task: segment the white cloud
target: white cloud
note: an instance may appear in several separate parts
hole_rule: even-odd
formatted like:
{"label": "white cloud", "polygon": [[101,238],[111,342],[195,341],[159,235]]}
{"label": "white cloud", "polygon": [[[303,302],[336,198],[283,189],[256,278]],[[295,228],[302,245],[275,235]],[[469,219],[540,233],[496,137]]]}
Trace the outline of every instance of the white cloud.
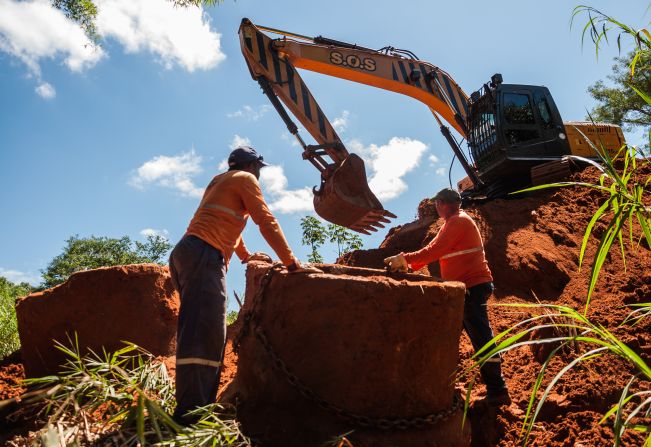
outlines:
{"label": "white cloud", "polygon": [[435,155],[433,155],[433,154],[429,156],[428,159],[430,162],[430,166],[432,166],[437,163],[439,162],[439,158]]}
{"label": "white cloud", "polygon": [[428,146],[423,142],[409,138],[393,137],[387,144],[380,146],[373,144],[365,148],[359,141],[351,141],[346,144],[365,159],[367,168],[371,171],[369,182],[370,188],[380,200],[392,199],[404,193],[408,188],[402,177],[419,166],[422,155],[426,152]]}
{"label": "white cloud", "polygon": [[[191,7],[185,8],[175,7],[172,2],[165,0],[97,0],[98,12],[96,23],[100,37],[114,39],[124,46],[126,52],[133,53],[147,51],[152,54],[168,69],[179,66],[191,72],[200,69],[206,70],[214,67],[226,58],[221,49],[221,34],[211,31],[209,17],[201,8]],[[66,18],[61,11],[51,6],[51,0],[0,0],[0,51],[7,53],[24,63],[30,75],[35,78],[39,85],[35,92],[47,99],[53,98],[54,88],[48,89],[42,81],[41,62],[45,59],[61,60],[72,72],[81,72],[95,65],[107,55],[102,48],[92,43],[78,24]]]}
{"label": "white cloud", "polygon": [[39,277],[36,275],[31,273],[27,273],[15,270],[11,270],[0,267],[0,276],[5,278],[11,282],[17,284],[25,282],[36,286],[39,282]]}
{"label": "white cloud", "polygon": [[179,66],[191,72],[200,69],[206,70],[214,67],[226,58],[221,49],[221,34],[211,31],[209,17],[200,7],[176,8],[172,2],[165,0],[97,0],[98,11],[97,22],[97,30],[104,38],[113,38],[122,44],[128,53],[148,51],[158,57],[160,62],[168,69]]}
{"label": "white cloud", "polygon": [[242,137],[236,134],[237,135],[234,135],[233,139],[229,147],[232,149],[234,149],[240,146],[251,146],[251,141],[250,139],[246,137]]}
{"label": "white cloud", "polygon": [[56,95],[56,91],[52,85],[46,82],[44,82],[38,86],[35,90],[38,95],[45,99],[53,99]]}
{"label": "white cloud", "polygon": [[272,165],[261,170],[260,183],[262,188],[269,197],[269,207],[271,211],[276,211],[283,214],[308,211],[313,209],[312,201],[313,199],[311,188],[307,187],[296,190],[288,190],[288,181],[281,166]]}
{"label": "white cloud", "polygon": [[229,167],[228,163],[228,159],[225,159],[221,160],[218,166],[218,170],[223,171],[223,170],[227,170]]}
{"label": "white cloud", "polygon": [[442,176],[446,175],[447,171],[446,168],[442,167],[435,169],[435,174],[441,176]]}
{"label": "white cloud", "polygon": [[[285,141],[289,141],[290,145],[293,147],[300,147],[300,144],[294,135],[293,135],[287,131],[286,131],[281,134],[281,139]],[[305,131],[303,130],[305,129],[299,128],[299,134],[303,132],[300,131]]]}
{"label": "white cloud", "polygon": [[[30,0],[26,1],[6,0],[0,0],[0,51],[7,53],[16,58],[26,65],[29,72],[40,84],[36,89],[37,93],[48,100],[54,96],[47,96],[50,91],[45,85],[50,85],[41,81],[41,73],[40,62],[44,59],[62,58],[65,65],[73,72],[80,72],[93,66],[106,55],[104,51],[91,43],[79,26],[65,17],[63,13],[51,6],[49,0]],[[51,93],[55,92],[52,87]]]}
{"label": "white cloud", "polygon": [[160,236],[166,238],[167,238],[169,234],[168,230],[165,229],[159,230],[151,228],[146,228],[142,230],[141,229],[140,233],[143,237],[156,236]]}
{"label": "white cloud", "polygon": [[228,118],[241,118],[245,119],[249,121],[257,121],[261,118],[270,110],[271,110],[271,106],[267,105],[261,105],[255,108],[245,104],[242,108],[234,112],[226,114]]}
{"label": "white cloud", "polygon": [[335,131],[339,133],[343,133],[347,130],[349,115],[350,115],[349,111],[345,110],[344,109],[341,116],[336,118],[332,121],[332,125]]}
{"label": "white cloud", "polygon": [[196,186],[192,181],[192,177],[203,171],[200,165],[202,158],[192,149],[191,151],[177,156],[169,156],[161,155],[155,157],[141,165],[132,176],[129,182],[131,186],[141,189],[149,185],[156,185],[176,190],[183,195],[189,197],[202,197],[204,190]]}

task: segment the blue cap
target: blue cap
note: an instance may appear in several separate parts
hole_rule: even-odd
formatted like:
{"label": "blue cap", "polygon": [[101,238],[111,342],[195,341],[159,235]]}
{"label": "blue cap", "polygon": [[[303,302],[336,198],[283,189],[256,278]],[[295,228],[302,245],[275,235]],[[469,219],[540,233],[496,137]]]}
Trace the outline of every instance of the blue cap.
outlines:
{"label": "blue cap", "polygon": [[241,164],[245,164],[258,160],[262,166],[270,166],[263,161],[263,156],[259,155],[254,149],[248,146],[240,146],[233,150],[230,154],[228,159],[228,163],[229,167]]}

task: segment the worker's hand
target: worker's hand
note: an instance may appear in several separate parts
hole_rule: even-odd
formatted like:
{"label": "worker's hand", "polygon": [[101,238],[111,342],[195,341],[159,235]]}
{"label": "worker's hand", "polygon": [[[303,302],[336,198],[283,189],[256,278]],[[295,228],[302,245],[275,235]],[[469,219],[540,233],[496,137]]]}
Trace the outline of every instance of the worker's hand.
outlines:
{"label": "worker's hand", "polygon": [[241,262],[245,264],[251,261],[259,261],[268,263],[272,263],[272,258],[268,255],[262,252],[256,252],[251,254]]}
{"label": "worker's hand", "polygon": [[384,259],[384,264],[386,264],[389,271],[392,272],[402,272],[404,273],[408,271],[408,264],[402,253],[394,256],[388,257]]}
{"label": "worker's hand", "polygon": [[287,266],[288,273],[325,273],[319,269],[308,264],[302,264],[296,259],[291,265]]}

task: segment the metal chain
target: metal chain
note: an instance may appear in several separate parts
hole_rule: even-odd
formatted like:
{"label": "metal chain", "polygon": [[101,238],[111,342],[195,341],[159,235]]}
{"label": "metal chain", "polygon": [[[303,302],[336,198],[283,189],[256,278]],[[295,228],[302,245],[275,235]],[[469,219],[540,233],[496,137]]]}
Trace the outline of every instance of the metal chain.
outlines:
{"label": "metal chain", "polygon": [[[264,348],[270,356],[275,367],[282,372],[288,382],[306,398],[314,402],[321,408],[332,413],[339,418],[351,423],[357,427],[372,428],[383,430],[397,429],[401,430],[418,429],[437,424],[446,420],[464,407],[464,401],[455,391],[452,406],[447,409],[432,413],[422,417],[404,418],[372,418],[349,411],[325,400],[301,381],[296,375],[292,373],[270,344],[262,328],[258,326],[255,330],[255,334]],[[243,326],[233,340],[233,349],[237,354],[242,338],[248,334],[264,296],[265,291],[275,273],[283,269],[282,264],[274,264],[265,274],[260,282],[258,290],[253,299],[253,306],[243,317]]]}
{"label": "metal chain", "polygon": [[239,351],[239,347],[243,338],[247,335],[253,319],[257,315],[257,310],[263,299],[267,287],[275,273],[281,271],[284,267],[282,263],[275,263],[267,270],[260,283],[256,294],[252,299],[252,307],[244,313],[242,326],[233,339],[233,351],[237,354]]}
{"label": "metal chain", "polygon": [[325,400],[307,386],[294,374],[290,371],[286,364],[275,351],[269,342],[263,330],[257,326],[255,334],[273,361],[273,365],[284,374],[286,380],[306,398],[314,402],[320,407],[349,422],[358,427],[386,430],[393,429],[405,430],[410,429],[418,429],[433,425],[446,420],[463,408],[464,403],[457,393],[455,393],[452,406],[447,409],[432,413],[422,417],[404,418],[373,418],[355,413],[342,408]]}

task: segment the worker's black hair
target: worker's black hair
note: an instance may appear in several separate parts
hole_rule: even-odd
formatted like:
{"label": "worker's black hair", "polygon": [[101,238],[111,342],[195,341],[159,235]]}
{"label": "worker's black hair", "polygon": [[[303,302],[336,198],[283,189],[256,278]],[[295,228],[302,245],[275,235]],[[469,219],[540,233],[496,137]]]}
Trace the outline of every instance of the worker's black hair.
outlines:
{"label": "worker's black hair", "polygon": [[228,172],[229,171],[240,170],[244,170],[245,168],[251,164],[256,162],[258,160],[255,160],[251,161],[244,162],[238,163],[233,164],[235,165],[229,166]]}

